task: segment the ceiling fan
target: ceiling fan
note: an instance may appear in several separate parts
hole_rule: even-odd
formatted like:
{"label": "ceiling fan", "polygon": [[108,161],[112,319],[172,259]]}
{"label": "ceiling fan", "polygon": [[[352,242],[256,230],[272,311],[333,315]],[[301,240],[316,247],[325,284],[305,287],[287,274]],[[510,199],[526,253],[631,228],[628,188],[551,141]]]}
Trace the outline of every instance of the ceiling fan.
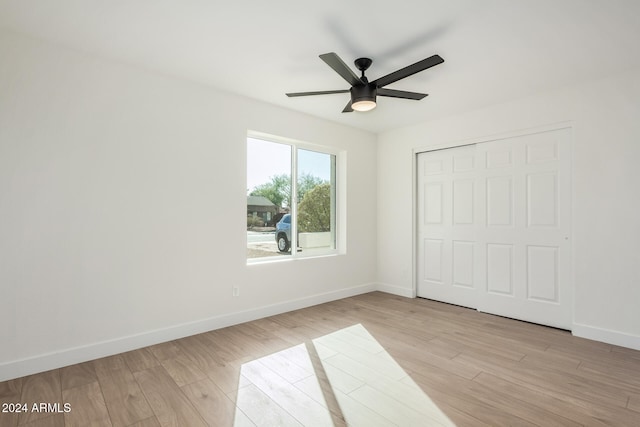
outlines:
{"label": "ceiling fan", "polygon": [[390,89],[383,87],[444,62],[443,58],[438,55],[434,55],[379,78],[371,82],[365,76],[365,72],[373,62],[370,58],[359,58],[354,61],[356,67],[363,74],[359,78],[342,60],[336,53],[331,52],[318,56],[351,85],[351,89],[308,92],[285,93],[290,97],[344,93],[351,92],[351,98],[343,110],[343,113],[355,111],[369,111],[376,107],[376,96],[382,96],[415,100],[419,100],[427,96],[426,94]]}

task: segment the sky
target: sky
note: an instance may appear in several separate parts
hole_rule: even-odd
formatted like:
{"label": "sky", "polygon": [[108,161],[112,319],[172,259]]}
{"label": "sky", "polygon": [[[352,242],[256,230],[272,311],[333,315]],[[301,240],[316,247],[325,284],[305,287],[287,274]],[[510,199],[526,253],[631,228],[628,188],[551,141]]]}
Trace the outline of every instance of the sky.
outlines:
{"label": "sky", "polygon": [[[272,176],[283,174],[290,174],[291,168],[291,153],[292,147],[286,144],[269,142],[267,141],[248,138],[247,147],[247,188],[249,193],[257,186],[264,183],[269,182]],[[298,164],[299,174],[308,173],[324,180],[330,180],[330,155],[307,150],[300,149],[298,152]]]}

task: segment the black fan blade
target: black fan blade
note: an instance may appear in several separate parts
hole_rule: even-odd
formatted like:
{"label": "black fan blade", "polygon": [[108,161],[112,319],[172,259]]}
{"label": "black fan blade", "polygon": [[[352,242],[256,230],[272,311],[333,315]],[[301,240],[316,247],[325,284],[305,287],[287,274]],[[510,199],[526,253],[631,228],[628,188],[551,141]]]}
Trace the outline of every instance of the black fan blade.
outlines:
{"label": "black fan blade", "polygon": [[331,94],[346,93],[350,91],[351,90],[347,89],[345,90],[338,90],[324,91],[306,92],[290,93],[286,93],[287,96],[290,97],[309,96],[314,95],[322,95]]}
{"label": "black fan blade", "polygon": [[361,79],[344,63],[336,53],[333,52],[324,54],[318,56],[335,71],[348,82],[352,86],[362,83]]}
{"label": "black fan blade", "polygon": [[354,111],[351,106],[352,105],[352,101],[350,100],[345,107],[342,112],[345,113],[352,112]]}
{"label": "black fan blade", "polygon": [[379,78],[372,82],[374,84],[379,88],[405,78],[444,62],[443,58],[438,55],[434,55],[430,57],[403,68],[380,78]]}
{"label": "black fan blade", "polygon": [[412,92],[382,88],[377,89],[377,95],[382,96],[398,98],[416,100],[420,100],[429,95],[420,93]]}

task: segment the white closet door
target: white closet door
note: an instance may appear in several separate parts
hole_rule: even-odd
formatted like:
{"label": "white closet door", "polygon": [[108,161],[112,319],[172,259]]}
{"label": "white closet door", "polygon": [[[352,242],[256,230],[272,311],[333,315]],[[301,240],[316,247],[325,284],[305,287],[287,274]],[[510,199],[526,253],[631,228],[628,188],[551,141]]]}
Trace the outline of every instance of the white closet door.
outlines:
{"label": "white closet door", "polygon": [[478,214],[476,210],[477,186],[475,152],[474,145],[418,154],[418,161],[418,271],[418,296],[469,307],[476,308],[478,300],[477,294],[476,259],[475,225]]}
{"label": "white closet door", "polygon": [[567,329],[572,326],[572,289],[570,279],[570,129],[563,129],[482,143],[477,145],[418,154],[418,296],[475,308],[482,311]]}
{"label": "white closet door", "polygon": [[482,311],[567,329],[572,327],[572,300],[570,244],[570,144],[571,130],[563,129],[484,143],[477,145],[479,189],[480,211],[477,237],[479,262],[484,268],[483,274],[478,277],[482,290],[477,308]]}

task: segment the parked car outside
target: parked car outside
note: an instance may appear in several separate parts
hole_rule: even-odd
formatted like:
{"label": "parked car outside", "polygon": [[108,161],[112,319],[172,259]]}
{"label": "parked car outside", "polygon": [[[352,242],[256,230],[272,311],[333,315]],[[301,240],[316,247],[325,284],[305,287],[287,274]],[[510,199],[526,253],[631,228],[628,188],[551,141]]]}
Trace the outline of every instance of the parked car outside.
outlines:
{"label": "parked car outside", "polygon": [[281,252],[288,252],[290,248],[291,236],[291,215],[286,213],[279,222],[276,223],[275,239],[277,244],[278,250]]}

